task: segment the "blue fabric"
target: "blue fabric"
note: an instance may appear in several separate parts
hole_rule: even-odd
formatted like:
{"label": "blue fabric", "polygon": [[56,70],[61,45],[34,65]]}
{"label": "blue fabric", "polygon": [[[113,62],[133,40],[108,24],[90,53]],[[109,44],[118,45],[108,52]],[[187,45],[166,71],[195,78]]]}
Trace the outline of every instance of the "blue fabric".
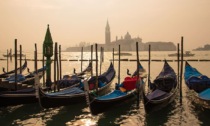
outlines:
{"label": "blue fabric", "polygon": [[184,77],[186,81],[187,80],[191,77],[194,76],[194,77],[198,77],[202,75],[201,73],[197,71],[198,70],[190,66],[186,66],[185,69]]}
{"label": "blue fabric", "polygon": [[64,95],[68,95],[77,94],[85,92],[84,91],[77,87],[73,87],[73,88],[66,89],[59,92],[51,93],[46,94],[50,96]]}
{"label": "blue fabric", "polygon": [[102,82],[100,80],[98,84],[99,88],[106,86],[104,85],[107,85]]}
{"label": "blue fabric", "polygon": [[192,89],[198,93],[199,93],[205,90],[210,87],[210,80],[206,75],[202,75],[198,70],[194,68],[189,65],[187,65],[186,67],[185,65],[185,69],[184,78],[186,83],[189,89]]}
{"label": "blue fabric", "polygon": [[119,90],[114,90],[114,91],[108,94],[103,96],[97,97],[97,99],[102,100],[106,100],[115,98],[120,97],[126,95],[126,93],[122,92]]}
{"label": "blue fabric", "polygon": [[84,83],[80,81],[80,85],[79,86],[80,88],[84,88]]}
{"label": "blue fabric", "polygon": [[210,88],[209,88],[205,90],[200,93],[199,92],[199,97],[203,99],[210,100]]}
{"label": "blue fabric", "polygon": [[[19,82],[25,80],[25,76],[21,74],[17,74],[17,82]],[[15,75],[13,75],[9,77],[5,79],[7,80],[10,81],[15,81]]]}

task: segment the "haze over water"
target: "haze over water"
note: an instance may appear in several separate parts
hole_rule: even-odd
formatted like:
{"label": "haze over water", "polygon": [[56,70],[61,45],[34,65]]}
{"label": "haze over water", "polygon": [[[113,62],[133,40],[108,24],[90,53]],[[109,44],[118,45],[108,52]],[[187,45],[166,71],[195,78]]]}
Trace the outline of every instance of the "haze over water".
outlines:
{"label": "haze over water", "polygon": [[174,1],[164,0],[131,0],[86,0],[9,0],[0,0],[0,13],[1,17],[0,28],[0,50],[7,51],[5,50],[14,47],[14,39],[18,39],[18,44],[22,44],[24,50],[28,51],[34,49],[34,43],[37,43],[38,49],[41,49],[43,43],[46,30],[48,24],[50,25],[53,41],[59,43],[64,49],[70,46],[74,46],[80,42],[101,43],[105,44],[105,39],[104,35],[106,22],[109,20],[111,31],[111,41],[115,40],[116,36],[124,36],[128,31],[132,37],[141,37],[143,42],[154,41],[174,42],[175,44],[180,42],[180,37],[184,35],[185,41],[184,45],[186,50],[191,50],[204,45],[210,43],[210,15],[209,0],[178,0]]}

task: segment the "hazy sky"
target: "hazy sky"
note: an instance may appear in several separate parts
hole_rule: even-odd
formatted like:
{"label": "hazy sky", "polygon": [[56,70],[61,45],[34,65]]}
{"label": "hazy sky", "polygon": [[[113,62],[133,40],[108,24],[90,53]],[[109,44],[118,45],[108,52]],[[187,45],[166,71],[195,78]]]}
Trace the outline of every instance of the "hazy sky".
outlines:
{"label": "hazy sky", "polygon": [[47,24],[49,24],[54,43],[57,42],[64,48],[75,45],[82,41],[94,43],[94,42],[103,43],[105,42],[105,26],[108,18],[111,30],[111,40],[114,41],[116,36],[124,36],[128,30],[132,37],[140,36],[144,42],[153,41],[170,41],[176,44],[181,41],[181,36],[184,36],[184,45],[186,50],[193,49],[204,45],[210,43],[210,0],[0,0],[0,51],[4,51],[9,48],[14,48],[14,39],[18,38],[18,44],[22,44],[23,50],[34,50],[34,43],[37,43],[40,50],[46,33]]}

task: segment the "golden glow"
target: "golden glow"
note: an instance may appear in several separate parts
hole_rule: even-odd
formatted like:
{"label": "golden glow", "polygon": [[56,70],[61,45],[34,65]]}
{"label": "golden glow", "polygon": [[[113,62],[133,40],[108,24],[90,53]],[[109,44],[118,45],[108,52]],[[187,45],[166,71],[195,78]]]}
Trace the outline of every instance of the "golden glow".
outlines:
{"label": "golden glow", "polygon": [[96,42],[101,43],[105,43],[105,39],[104,35],[106,23],[108,17],[111,31],[111,40],[114,41],[116,36],[120,37],[125,35],[127,31],[134,37],[140,36],[144,42],[153,41],[173,41],[175,44],[181,41],[181,36],[184,36],[185,49],[192,49],[210,43],[210,7],[209,9],[210,1],[208,0],[178,0],[174,1],[164,0],[86,0],[0,0],[0,13],[1,17],[0,28],[0,47],[2,51],[6,51],[6,49],[14,47],[14,39],[18,38],[18,44],[22,44],[24,50],[34,50],[34,43],[37,43],[39,49],[41,49],[47,26],[49,23],[52,36],[54,42],[57,42],[65,48],[69,46],[73,46],[82,41],[94,43]]}

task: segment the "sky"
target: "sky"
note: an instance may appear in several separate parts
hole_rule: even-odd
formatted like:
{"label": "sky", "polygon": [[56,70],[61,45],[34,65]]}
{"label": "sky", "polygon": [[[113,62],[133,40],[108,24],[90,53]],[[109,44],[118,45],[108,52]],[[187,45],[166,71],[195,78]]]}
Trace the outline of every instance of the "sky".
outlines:
{"label": "sky", "polygon": [[58,42],[62,47],[64,49],[70,46],[74,46],[81,42],[100,43],[105,43],[105,26],[108,19],[111,32],[111,40],[114,41],[116,37],[124,36],[128,31],[132,37],[141,37],[143,42],[156,41],[172,42],[176,45],[181,42],[181,36],[184,36],[184,50],[191,50],[198,47],[202,47],[206,44],[210,44],[210,0],[0,0],[0,51],[6,51],[7,49],[14,48],[14,40],[17,39],[18,44],[21,44],[24,51],[34,50],[34,44],[36,43],[38,47],[41,51],[48,24],[50,25],[50,29],[53,40],[53,42]]}

